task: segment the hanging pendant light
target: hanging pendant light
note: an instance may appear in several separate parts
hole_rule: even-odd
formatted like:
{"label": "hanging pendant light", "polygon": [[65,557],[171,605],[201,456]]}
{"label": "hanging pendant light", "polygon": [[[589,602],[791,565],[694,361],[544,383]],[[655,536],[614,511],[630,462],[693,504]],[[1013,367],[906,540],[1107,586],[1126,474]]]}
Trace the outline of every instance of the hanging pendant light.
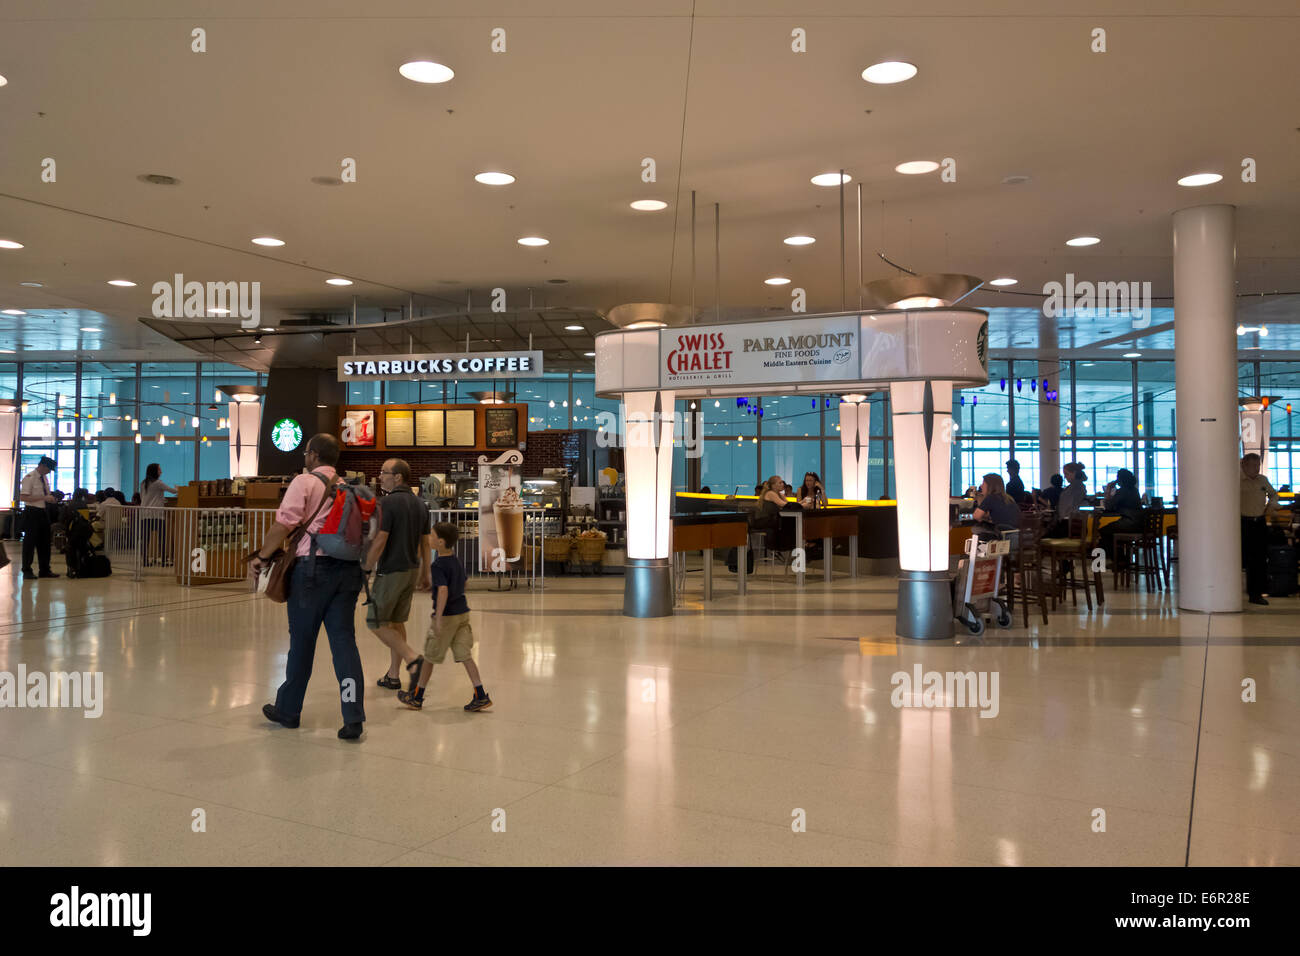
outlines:
{"label": "hanging pendant light", "polygon": [[1021,392],[1023,383],[1021,378],[1016,380],[1016,389],[1018,393]]}
{"label": "hanging pendant light", "polygon": [[1006,388],[1007,381],[1005,377],[1000,379],[1000,389],[1005,392]]}
{"label": "hanging pendant light", "polygon": [[137,432],[134,437],[134,443],[138,445],[141,444],[141,435]]}

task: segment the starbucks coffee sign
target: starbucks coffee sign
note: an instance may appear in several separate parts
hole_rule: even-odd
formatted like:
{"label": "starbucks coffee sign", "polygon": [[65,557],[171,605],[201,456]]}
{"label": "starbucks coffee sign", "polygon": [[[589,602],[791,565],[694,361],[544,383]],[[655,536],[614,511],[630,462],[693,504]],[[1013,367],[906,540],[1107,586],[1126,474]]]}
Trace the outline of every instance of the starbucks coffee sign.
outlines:
{"label": "starbucks coffee sign", "polygon": [[272,444],[279,450],[283,452],[290,452],[298,448],[302,441],[303,435],[302,429],[298,422],[292,419],[285,418],[278,421],[273,428],[271,435]]}
{"label": "starbucks coffee sign", "polygon": [[508,378],[540,378],[543,373],[543,353],[538,351],[501,352],[397,355],[361,357],[338,357],[338,381],[420,380],[443,381],[486,380]]}

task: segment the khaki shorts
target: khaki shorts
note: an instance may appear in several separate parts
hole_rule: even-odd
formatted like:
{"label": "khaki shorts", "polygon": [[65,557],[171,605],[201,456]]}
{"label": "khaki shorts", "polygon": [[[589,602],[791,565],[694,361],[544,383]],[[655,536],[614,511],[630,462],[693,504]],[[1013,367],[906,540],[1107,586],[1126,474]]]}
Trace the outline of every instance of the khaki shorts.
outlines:
{"label": "khaki shorts", "polygon": [[405,571],[393,572],[376,575],[370,589],[370,602],[367,606],[367,625],[373,629],[389,623],[403,623],[407,621],[418,575],[418,568]]}
{"label": "khaki shorts", "polygon": [[461,663],[470,659],[474,640],[468,613],[457,615],[443,615],[440,632],[436,635],[431,621],[426,636],[426,640],[423,654],[425,659],[434,663],[443,663],[448,647],[452,648],[454,662]]}

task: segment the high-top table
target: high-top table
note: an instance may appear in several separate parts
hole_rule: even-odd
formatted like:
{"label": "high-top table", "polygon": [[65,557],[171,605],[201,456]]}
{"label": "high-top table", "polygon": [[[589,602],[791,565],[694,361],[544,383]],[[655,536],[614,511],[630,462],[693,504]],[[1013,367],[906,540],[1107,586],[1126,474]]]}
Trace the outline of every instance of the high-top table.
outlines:
{"label": "high-top table", "polygon": [[672,519],[672,550],[674,554],[699,550],[703,552],[704,566],[704,600],[712,600],[713,551],[717,548],[737,548],[737,571],[738,595],[746,594],[746,577],[748,534],[748,521],[745,514],[733,512],[715,512],[695,514],[674,515]]}

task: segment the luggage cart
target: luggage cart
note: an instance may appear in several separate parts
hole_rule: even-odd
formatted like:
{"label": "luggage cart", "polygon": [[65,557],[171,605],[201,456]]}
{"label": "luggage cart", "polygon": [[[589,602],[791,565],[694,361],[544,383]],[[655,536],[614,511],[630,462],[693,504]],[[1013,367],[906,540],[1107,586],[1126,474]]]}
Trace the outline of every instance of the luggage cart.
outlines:
{"label": "luggage cart", "polygon": [[965,566],[964,580],[959,568],[956,586],[957,596],[954,618],[964,624],[973,635],[981,635],[985,630],[985,616],[990,614],[995,604],[998,612],[994,620],[999,627],[1008,628],[1012,622],[1012,616],[1005,600],[999,597],[1003,557],[1011,552],[1011,542],[1007,540],[980,542],[977,536],[971,536],[967,546],[967,556],[962,562]]}

